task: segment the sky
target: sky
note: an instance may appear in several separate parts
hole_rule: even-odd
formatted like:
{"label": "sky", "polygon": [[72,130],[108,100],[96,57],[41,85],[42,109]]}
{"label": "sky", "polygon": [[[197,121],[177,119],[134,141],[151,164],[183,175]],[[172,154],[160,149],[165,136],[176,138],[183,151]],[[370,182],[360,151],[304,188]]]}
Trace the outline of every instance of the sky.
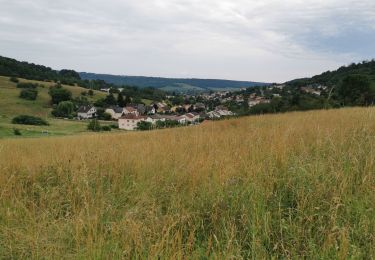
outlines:
{"label": "sky", "polygon": [[375,0],[191,0],[53,0],[0,0],[0,55],[44,65],[57,69],[72,69],[79,71],[124,75],[200,78],[210,78],[272,82],[282,82],[297,78],[311,76],[352,63],[375,58]]}

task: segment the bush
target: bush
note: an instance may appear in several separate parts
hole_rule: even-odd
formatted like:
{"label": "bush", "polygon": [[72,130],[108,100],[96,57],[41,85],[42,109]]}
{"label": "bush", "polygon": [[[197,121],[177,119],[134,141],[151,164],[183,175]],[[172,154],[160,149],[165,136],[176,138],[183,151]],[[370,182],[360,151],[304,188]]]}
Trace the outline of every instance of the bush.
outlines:
{"label": "bush", "polygon": [[19,82],[18,78],[14,77],[11,77],[10,80],[11,82],[18,83]]}
{"label": "bush", "polygon": [[22,89],[19,96],[20,98],[28,100],[36,100],[38,93],[39,92],[35,89]]}
{"label": "bush", "polygon": [[109,126],[102,126],[101,129],[103,131],[111,131],[111,127]]}
{"label": "bush", "polygon": [[72,93],[68,90],[61,87],[63,86],[59,85],[57,85],[52,87],[51,87],[49,91],[49,95],[50,95],[52,100],[52,104],[58,104],[63,101],[67,101],[71,100],[72,96]]}
{"label": "bush", "polygon": [[59,103],[55,109],[51,112],[53,116],[58,117],[71,117],[71,116],[74,111],[74,104],[70,101],[63,101]]}
{"label": "bush", "polygon": [[38,87],[38,84],[32,83],[18,83],[17,86],[17,88],[30,89],[34,89]]}
{"label": "bush", "polygon": [[112,124],[109,126],[113,129],[118,129],[119,128],[118,125],[114,124]]}
{"label": "bush", "polygon": [[142,121],[137,124],[137,129],[143,131],[151,130],[152,128],[152,123],[144,121]]}
{"label": "bush", "polygon": [[90,122],[88,125],[87,129],[92,131],[97,132],[101,131],[101,129],[102,129],[98,120],[95,119],[91,121]]}
{"label": "bush", "polygon": [[113,118],[112,117],[109,113],[105,112],[106,111],[102,108],[98,108],[97,111],[97,115],[99,120],[104,120],[109,121]]}
{"label": "bush", "polygon": [[33,125],[49,125],[48,122],[38,117],[31,116],[27,115],[20,115],[14,118],[13,117],[12,123],[15,124]]}
{"label": "bush", "polygon": [[19,136],[23,135],[22,134],[19,129],[15,128],[13,130],[14,135]]}

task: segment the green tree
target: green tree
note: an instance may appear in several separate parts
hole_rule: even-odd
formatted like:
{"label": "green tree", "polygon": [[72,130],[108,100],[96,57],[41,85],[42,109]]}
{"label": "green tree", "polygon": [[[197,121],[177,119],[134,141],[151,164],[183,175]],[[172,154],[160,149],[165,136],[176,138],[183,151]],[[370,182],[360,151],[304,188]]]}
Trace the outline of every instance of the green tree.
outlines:
{"label": "green tree", "polygon": [[121,92],[118,94],[117,101],[118,106],[123,107],[125,107],[126,104],[122,93]]}
{"label": "green tree", "polygon": [[15,124],[33,125],[49,125],[48,122],[38,117],[26,115],[21,115],[17,116],[12,119],[12,123]]}
{"label": "green tree", "polygon": [[39,92],[35,89],[22,89],[19,96],[20,98],[28,100],[36,100],[38,93]]}
{"label": "green tree", "polygon": [[117,102],[113,94],[112,93],[108,95],[107,95],[105,99],[104,98],[104,103],[110,106],[112,105],[116,105],[117,103]]}
{"label": "green tree", "polygon": [[128,95],[126,95],[125,100],[125,105],[130,104],[132,102],[130,96]]}
{"label": "green tree", "polygon": [[49,95],[51,96],[52,104],[58,104],[63,101],[67,101],[71,100],[72,96],[72,93],[68,90],[61,87],[63,86],[59,85],[58,85],[51,87],[49,91]]}
{"label": "green tree", "polygon": [[14,83],[18,83],[19,82],[18,78],[14,77],[12,77],[11,76],[10,81]]}
{"label": "green tree", "polygon": [[367,76],[359,75],[351,75],[344,78],[338,89],[338,93],[344,105],[358,105],[363,106],[372,104],[374,101],[374,91],[371,86],[371,82]]}
{"label": "green tree", "polygon": [[100,122],[96,119],[94,119],[90,121],[87,127],[87,129],[92,131],[97,132],[101,131],[102,127],[101,129]]}
{"label": "green tree", "polygon": [[152,123],[144,121],[142,121],[137,124],[137,129],[143,131],[151,130],[152,128]]}
{"label": "green tree", "polygon": [[113,118],[112,117],[108,112],[107,114],[103,108],[97,108],[97,113],[99,121],[100,120],[104,120],[109,121]]}
{"label": "green tree", "polygon": [[56,117],[70,117],[74,111],[74,104],[70,101],[63,101],[59,103],[56,108],[52,111],[52,115],[53,115]]}
{"label": "green tree", "polygon": [[17,88],[28,89],[34,89],[38,87],[38,84],[32,83],[21,83],[23,82],[17,84]]}

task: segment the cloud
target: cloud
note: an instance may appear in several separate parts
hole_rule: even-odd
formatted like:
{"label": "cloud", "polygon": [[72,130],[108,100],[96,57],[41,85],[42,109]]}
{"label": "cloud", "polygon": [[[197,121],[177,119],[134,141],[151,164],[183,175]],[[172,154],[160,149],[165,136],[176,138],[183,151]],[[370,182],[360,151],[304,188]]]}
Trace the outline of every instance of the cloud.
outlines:
{"label": "cloud", "polygon": [[315,74],[349,62],[370,59],[375,50],[374,40],[375,4],[372,0],[355,1],[351,0],[287,0],[283,1],[269,0],[258,1],[254,0],[203,0],[110,0],[104,1],[94,0],[84,1],[62,0],[57,1],[39,0],[20,0],[14,1],[0,0],[0,47],[2,54],[25,60],[42,63],[57,68],[72,68],[77,70],[120,74],[222,78],[270,81],[281,81]]}

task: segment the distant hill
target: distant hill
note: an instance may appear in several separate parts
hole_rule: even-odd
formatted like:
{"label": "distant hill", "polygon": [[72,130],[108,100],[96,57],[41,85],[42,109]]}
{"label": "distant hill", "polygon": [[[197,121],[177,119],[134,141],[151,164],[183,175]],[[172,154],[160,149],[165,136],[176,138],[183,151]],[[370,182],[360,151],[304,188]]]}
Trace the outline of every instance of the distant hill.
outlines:
{"label": "distant hill", "polygon": [[336,70],[332,71],[328,71],[310,78],[297,79],[287,82],[288,85],[293,85],[297,86],[315,84],[320,84],[330,86],[335,86],[339,84],[345,77],[352,75],[360,75],[368,77],[371,82],[375,85],[375,59],[370,61],[365,61],[357,64],[353,63],[347,66],[343,66]]}
{"label": "distant hill", "polygon": [[251,87],[256,86],[261,86],[268,85],[267,83],[244,81],[222,80],[216,79],[172,78],[151,77],[133,76],[120,76],[116,75],[100,74],[89,73],[81,72],[80,75],[82,79],[95,80],[99,79],[100,80],[117,85],[128,85],[142,87],[152,87],[161,89],[166,91],[187,92],[199,92],[213,90],[213,91],[222,90],[234,90],[238,89]]}

